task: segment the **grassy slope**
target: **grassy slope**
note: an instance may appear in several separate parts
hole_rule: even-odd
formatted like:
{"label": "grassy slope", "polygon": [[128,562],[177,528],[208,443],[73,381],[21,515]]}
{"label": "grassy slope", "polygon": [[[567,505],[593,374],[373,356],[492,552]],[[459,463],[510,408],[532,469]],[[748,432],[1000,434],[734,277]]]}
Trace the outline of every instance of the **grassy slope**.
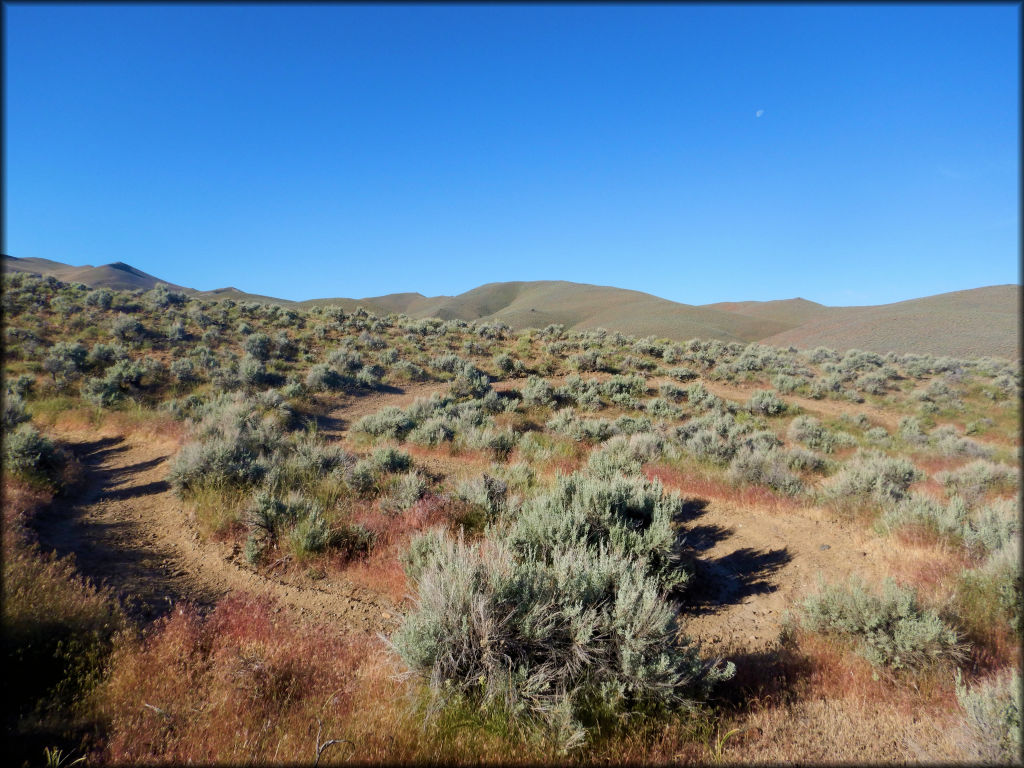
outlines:
{"label": "grassy slope", "polygon": [[1020,286],[1001,285],[954,292],[880,306],[828,308],[829,315],[813,322],[762,339],[762,343],[779,346],[793,345],[802,348],[826,346],[839,350],[859,348],[882,353],[889,351],[928,353],[940,355],[996,355],[1009,358],[1019,357],[1019,336]]}
{"label": "grassy slope", "polygon": [[[898,351],[960,356],[991,355],[1019,357],[1019,285],[990,286],[885,305],[862,307],[829,307],[800,298],[765,302],[726,302],[697,306],[677,303],[636,291],[559,281],[489,283],[456,296],[426,297],[418,293],[400,293],[360,299],[328,298],[297,302],[250,294],[229,287],[206,292],[182,289],[201,298],[280,303],[307,309],[317,305],[337,305],[350,312],[360,305],[376,314],[404,313],[411,317],[501,321],[516,329],[561,324],[570,329],[586,330],[600,327],[629,334],[673,339],[712,338],[730,342],[758,342],[776,346],[858,348],[879,352]],[[152,288],[159,279],[121,263],[95,267],[75,267],[43,259],[4,257],[4,271],[28,271],[94,286],[131,290]]]}

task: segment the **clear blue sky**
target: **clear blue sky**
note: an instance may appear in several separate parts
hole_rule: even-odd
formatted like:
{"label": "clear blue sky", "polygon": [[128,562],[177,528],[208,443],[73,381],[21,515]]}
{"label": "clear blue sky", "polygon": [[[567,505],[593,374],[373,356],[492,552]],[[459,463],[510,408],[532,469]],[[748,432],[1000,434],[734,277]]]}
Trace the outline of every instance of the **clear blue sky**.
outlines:
{"label": "clear blue sky", "polygon": [[362,297],[402,291],[454,294],[491,281],[560,279],[637,289],[685,303],[802,297],[833,305],[882,303],[984,285],[1019,282],[1019,7],[1013,5],[547,6],[275,5],[5,5],[5,253],[94,266],[120,260],[175,283],[207,290],[225,286],[292,299],[334,296]]}

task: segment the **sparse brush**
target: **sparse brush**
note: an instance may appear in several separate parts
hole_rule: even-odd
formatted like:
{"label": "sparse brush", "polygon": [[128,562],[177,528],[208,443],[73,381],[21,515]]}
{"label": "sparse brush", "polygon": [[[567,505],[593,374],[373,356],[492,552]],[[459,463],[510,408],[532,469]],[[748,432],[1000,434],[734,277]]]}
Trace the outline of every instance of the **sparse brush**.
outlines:
{"label": "sparse brush", "polygon": [[979,459],[953,471],[936,473],[935,479],[944,485],[948,493],[962,496],[972,505],[987,493],[994,491],[1012,490],[1017,488],[1019,473],[1007,465]]}
{"label": "sparse brush", "polygon": [[64,457],[53,442],[29,423],[22,423],[12,431],[5,429],[3,437],[4,463],[5,471],[28,480],[52,485],[58,481],[61,468],[64,464]]}
{"label": "sparse brush", "polygon": [[402,440],[415,425],[413,421],[402,409],[392,406],[387,406],[373,414],[367,415],[361,419],[352,427],[353,431],[366,433],[378,437],[384,437],[398,440]]}
{"label": "sparse brush", "polygon": [[770,390],[755,391],[746,404],[746,408],[753,413],[757,413],[769,416],[775,416],[784,413],[787,409],[786,404],[778,397],[776,393]]}
{"label": "sparse brush", "polygon": [[836,499],[844,499],[852,497],[868,498],[880,505],[885,505],[902,500],[908,496],[910,485],[924,477],[923,473],[915,467],[911,461],[903,458],[891,458],[877,451],[861,451],[846,463],[825,490],[826,495]]}
{"label": "sparse brush", "polygon": [[889,578],[885,581],[881,595],[869,592],[858,578],[852,577],[848,585],[821,585],[818,593],[807,597],[800,606],[803,625],[809,630],[847,638],[855,642],[858,652],[873,664],[898,670],[918,669],[943,660],[956,660],[965,655],[956,630],[946,624],[934,610],[921,607],[914,589],[900,587]]}
{"label": "sparse brush", "polygon": [[1022,712],[1024,705],[1019,671],[1015,670],[1003,672],[968,687],[964,682],[958,669],[955,676],[955,689],[958,702],[964,711],[967,736],[967,759],[986,764],[1019,764],[1021,757]]}

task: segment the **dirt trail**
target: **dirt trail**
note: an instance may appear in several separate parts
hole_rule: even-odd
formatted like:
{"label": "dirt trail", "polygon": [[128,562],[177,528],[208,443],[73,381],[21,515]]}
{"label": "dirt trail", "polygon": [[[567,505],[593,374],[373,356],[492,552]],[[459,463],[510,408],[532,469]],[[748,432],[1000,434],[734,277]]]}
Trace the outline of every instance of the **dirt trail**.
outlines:
{"label": "dirt trail", "polygon": [[848,579],[853,572],[872,582],[881,576],[883,542],[869,532],[831,520],[822,510],[811,508],[772,510],[756,507],[742,507],[725,499],[692,500],[686,542],[699,552],[693,587],[689,594],[684,631],[691,637],[702,642],[709,651],[722,655],[762,651],[778,641],[785,616],[803,596],[816,589],[819,576],[830,582]]}
{"label": "dirt trail", "polygon": [[57,434],[83,465],[84,481],[37,518],[37,531],[41,545],[62,555],[74,553],[79,570],[94,580],[112,586],[131,615],[144,622],[167,612],[173,603],[185,599],[206,607],[233,591],[270,596],[301,614],[318,619],[340,621],[353,628],[370,632],[386,630],[396,622],[397,609],[384,598],[339,577],[327,577],[314,587],[265,577],[249,566],[237,547],[218,542],[200,541],[194,524],[165,479],[176,442],[133,435],[89,434],[77,430]]}
{"label": "dirt trail", "polygon": [[[235,590],[268,595],[305,616],[336,621],[364,631],[385,631],[396,625],[399,610],[386,598],[335,573],[315,583],[298,575],[267,578],[247,564],[237,545],[200,540],[194,523],[164,478],[178,443],[170,439],[136,434],[92,434],[68,430],[58,434],[82,463],[85,477],[81,486],[38,519],[40,543],[63,554],[74,553],[82,573],[112,586],[136,617],[145,620],[161,614],[181,598],[207,606]],[[844,579],[854,571],[873,578],[882,560],[879,541],[866,532],[839,525],[814,508],[772,510],[740,506],[728,497],[694,499],[688,506],[688,543],[698,550],[697,580],[686,625],[686,632],[718,654],[757,651],[777,640],[784,612],[814,585],[819,572],[829,580]],[[385,406],[407,407],[414,399],[446,390],[446,385],[432,382],[390,391],[348,397],[332,407],[322,422],[322,434],[329,439],[341,439],[354,421]],[[523,386],[522,379],[496,383],[496,390]],[[447,475],[456,467],[436,467]]]}

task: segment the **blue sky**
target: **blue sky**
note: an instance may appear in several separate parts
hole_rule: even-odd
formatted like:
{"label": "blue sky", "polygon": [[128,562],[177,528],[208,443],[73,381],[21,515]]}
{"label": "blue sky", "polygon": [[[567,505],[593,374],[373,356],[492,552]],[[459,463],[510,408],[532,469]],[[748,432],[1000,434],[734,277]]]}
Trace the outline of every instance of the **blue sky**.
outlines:
{"label": "blue sky", "polygon": [[492,281],[558,279],[635,289],[692,304],[802,297],[833,305],[882,303],[984,285],[1019,282],[1019,9],[1016,5],[541,6],[283,5],[5,5],[5,254],[97,265],[120,260],[175,283],[207,290],[225,286],[286,298],[361,297],[403,291],[452,295]]}

